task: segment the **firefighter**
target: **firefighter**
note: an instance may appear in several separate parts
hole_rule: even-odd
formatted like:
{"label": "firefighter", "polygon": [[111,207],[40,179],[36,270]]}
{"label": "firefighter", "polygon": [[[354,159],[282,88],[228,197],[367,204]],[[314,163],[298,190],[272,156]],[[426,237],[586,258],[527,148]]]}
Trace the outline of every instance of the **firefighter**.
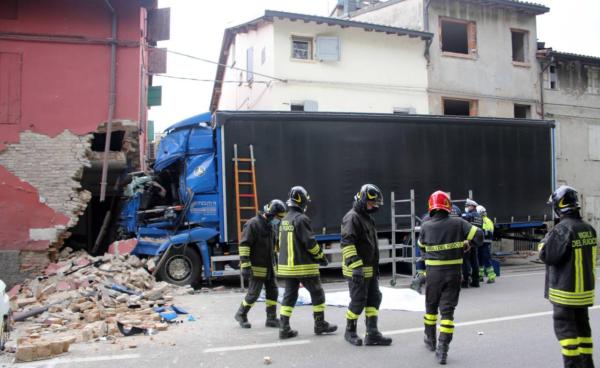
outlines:
{"label": "firefighter", "polygon": [[[479,276],[478,247],[471,246],[470,249],[465,252],[464,257],[464,262],[462,266],[463,279],[462,280],[462,287],[467,288],[470,286],[476,288],[480,286],[479,281]],[[467,198],[465,205],[465,211],[462,215],[462,218],[481,229],[483,226],[483,221],[480,215],[477,213],[476,208],[479,205],[473,200]],[[469,279],[472,281],[469,283]]]}
{"label": "firefighter", "polygon": [[[416,273],[411,283],[410,288],[416,291],[420,294],[422,293],[422,289],[426,282],[426,269],[424,259],[421,254],[420,247],[415,247],[416,267]],[[457,217],[461,217],[462,213],[460,209],[457,205],[453,204],[451,209],[450,216]],[[421,223],[426,222],[430,217],[428,212],[422,218]]]}
{"label": "firefighter", "polygon": [[234,318],[242,328],[252,328],[248,321],[247,314],[258,298],[264,284],[266,296],[266,319],[265,326],[279,328],[280,323],[276,313],[278,290],[274,269],[276,234],[272,228],[286,215],[286,206],[281,200],[275,199],[268,204],[264,206],[264,211],[259,213],[245,224],[240,242],[239,251],[241,263],[241,271],[244,278],[249,279],[248,291],[239,308]]}
{"label": "firefighter", "polygon": [[594,367],[592,356],[593,346],[588,314],[588,308],[594,304],[595,286],[595,269],[597,258],[597,242],[595,229],[583,220],[580,214],[580,209],[577,191],[571,187],[562,185],[552,194],[549,201],[552,205],[559,221],[545,237],[539,245],[540,258],[546,265],[545,296],[553,305],[554,330],[562,350],[564,367],[590,368]]}
{"label": "firefighter", "polygon": [[[424,253],[427,271],[426,299],[425,303],[426,313],[424,317],[425,335],[424,341],[429,350],[435,351],[439,364],[446,364],[449,344],[452,339],[454,330],[454,311],[458,302],[461,285],[461,268],[465,248],[479,246],[483,240],[483,232],[478,228],[457,216],[450,216],[451,210],[451,203],[449,195],[442,191],[436,191],[429,197],[428,206],[431,219],[422,224],[419,240],[419,245]],[[438,309],[441,315],[439,338],[436,343],[436,330]]]}
{"label": "firefighter", "polygon": [[484,238],[483,245],[477,250],[478,254],[479,268],[479,281],[482,282],[487,274],[487,283],[490,284],[495,282],[496,275],[492,264],[491,253],[492,239],[493,241],[494,224],[492,220],[488,217],[486,208],[480,205],[477,205],[476,209],[482,219],[483,223],[482,227],[484,234]]}
{"label": "firefighter", "polygon": [[383,203],[383,196],[381,190],[373,184],[365,184],[355,196],[353,208],[348,211],[343,218],[341,228],[342,270],[343,274],[348,280],[349,291],[351,300],[346,315],[347,323],[344,337],[346,341],[356,346],[361,346],[363,341],[357,334],[357,321],[364,308],[366,320],[366,333],[364,341],[365,345],[380,345],[387,346],[392,343],[392,339],[382,335],[377,327],[379,307],[382,299],[382,295],[379,289],[378,278],[379,251],[375,223],[372,216]]}
{"label": "firefighter", "polygon": [[305,213],[310,198],[307,191],[302,186],[293,186],[289,192],[288,207],[288,214],[282,219],[279,229],[279,237],[280,251],[278,265],[278,277],[285,279],[285,290],[280,311],[281,324],[279,334],[280,339],[285,339],[297,336],[298,332],[290,327],[289,321],[298,297],[298,291],[301,283],[310,292],[314,319],[314,330],[315,334],[331,333],[337,330],[337,326],[324,320],[325,300],[325,294],[320,281],[319,265],[326,266],[328,262],[321,248],[315,239],[311,226],[309,217]]}

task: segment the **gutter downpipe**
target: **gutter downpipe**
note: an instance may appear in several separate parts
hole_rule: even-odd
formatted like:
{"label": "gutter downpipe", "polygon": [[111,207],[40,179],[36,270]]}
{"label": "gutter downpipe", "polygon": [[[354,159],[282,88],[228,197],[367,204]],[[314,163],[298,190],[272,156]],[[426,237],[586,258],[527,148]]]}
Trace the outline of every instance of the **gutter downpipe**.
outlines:
{"label": "gutter downpipe", "polygon": [[548,64],[544,65],[541,71],[540,72],[539,78],[540,84],[540,100],[541,120],[545,120],[544,98],[544,92],[543,75],[548,68],[550,67],[554,60],[554,58],[550,57]]}
{"label": "gutter downpipe", "polygon": [[[429,5],[430,7],[431,0],[425,0],[423,11],[423,27],[425,32],[429,32]],[[424,56],[426,58],[428,65],[430,62],[430,47],[432,43],[432,39],[428,39],[426,42]]]}
{"label": "gutter downpipe", "polygon": [[108,156],[110,151],[112,128],[115,110],[116,98],[116,74],[117,30],[117,14],[115,9],[110,2],[110,0],[104,0],[112,15],[111,36],[110,45],[111,43],[110,68],[109,101],[108,116],[106,130],[106,135],[104,153],[102,166],[102,170],[100,196],[100,201],[103,202],[106,196],[108,161]]}

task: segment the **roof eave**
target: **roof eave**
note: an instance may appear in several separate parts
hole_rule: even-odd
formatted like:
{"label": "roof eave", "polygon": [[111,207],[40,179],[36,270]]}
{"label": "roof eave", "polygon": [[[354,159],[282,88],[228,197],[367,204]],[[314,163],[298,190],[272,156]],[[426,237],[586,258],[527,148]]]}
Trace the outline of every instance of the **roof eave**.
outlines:
{"label": "roof eave", "polygon": [[326,24],[332,26],[339,26],[343,28],[353,27],[357,28],[361,28],[367,31],[371,31],[380,32],[388,34],[395,34],[401,36],[407,36],[411,38],[420,38],[423,40],[433,39],[433,33],[403,28],[380,25],[376,24],[360,22],[338,18],[315,16],[277,11],[267,10],[265,12],[265,17],[272,19],[276,18],[292,20],[293,21],[301,20],[307,23],[310,22],[314,22],[318,24]]}

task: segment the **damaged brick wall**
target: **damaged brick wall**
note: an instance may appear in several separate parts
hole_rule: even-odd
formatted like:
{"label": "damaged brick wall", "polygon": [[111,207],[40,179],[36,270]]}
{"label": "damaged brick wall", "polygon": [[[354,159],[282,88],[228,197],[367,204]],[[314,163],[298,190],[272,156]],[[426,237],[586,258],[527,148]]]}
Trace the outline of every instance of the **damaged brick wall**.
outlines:
{"label": "damaged brick wall", "polygon": [[[28,196],[26,201],[37,201],[34,207],[21,204],[22,210],[11,208],[13,216],[22,220],[10,225],[10,219],[3,220],[3,232],[11,232],[0,237],[6,239],[21,239],[20,243],[2,244],[0,248],[1,252],[20,250],[19,262],[21,275],[34,274],[44,266],[60,246],[65,238],[69,236],[67,229],[77,223],[79,217],[84,211],[91,197],[89,192],[81,189],[80,181],[84,167],[91,165],[86,155],[89,148],[92,135],[78,136],[65,129],[61,134],[53,137],[29,131],[21,132],[19,143],[9,144],[0,153],[0,165],[22,182],[12,183],[11,189]],[[18,277],[8,271],[6,275],[0,268],[0,280]],[[5,198],[1,201],[4,206],[9,206],[12,198]],[[14,199],[13,207],[24,201]],[[45,217],[40,214],[45,211],[50,211]],[[31,210],[35,213],[23,213]],[[2,185],[6,186],[8,182],[3,182]],[[15,234],[20,230],[22,234]],[[6,253],[7,259],[11,255]]]}

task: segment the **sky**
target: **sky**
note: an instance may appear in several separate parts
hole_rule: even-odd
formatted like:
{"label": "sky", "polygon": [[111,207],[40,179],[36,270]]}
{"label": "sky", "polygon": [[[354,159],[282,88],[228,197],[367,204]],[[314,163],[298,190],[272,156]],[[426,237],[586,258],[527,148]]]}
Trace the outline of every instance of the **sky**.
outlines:
{"label": "sky", "polygon": [[[167,7],[171,8],[171,25],[170,40],[159,42],[159,47],[213,61],[218,61],[224,29],[256,18],[264,14],[264,9],[328,16],[337,0],[159,0],[159,7],[163,8]],[[188,117],[208,111],[217,65],[169,53],[167,63],[167,75],[199,79],[208,81],[182,80],[155,76],[153,84],[162,86],[162,105],[150,108],[149,119],[155,121],[155,132],[160,132],[169,126]],[[533,2],[550,7],[550,12],[537,17],[538,40],[546,42],[546,46],[556,50],[600,57],[600,0],[538,0]]]}

